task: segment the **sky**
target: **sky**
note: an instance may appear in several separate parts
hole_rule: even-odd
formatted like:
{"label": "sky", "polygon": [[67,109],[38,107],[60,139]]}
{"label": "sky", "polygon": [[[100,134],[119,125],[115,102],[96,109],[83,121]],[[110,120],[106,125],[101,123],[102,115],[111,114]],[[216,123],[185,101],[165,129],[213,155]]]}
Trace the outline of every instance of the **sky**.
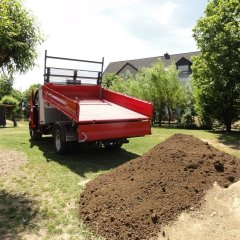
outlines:
{"label": "sky", "polygon": [[14,86],[17,89],[22,91],[26,89],[31,85],[35,83],[43,83],[44,59],[44,51],[48,50],[48,55],[89,60],[100,61],[104,56],[104,70],[110,62],[149,57],[161,56],[165,53],[173,54],[189,52],[198,50],[192,35],[192,29],[195,25],[197,20],[201,17],[207,4],[207,0],[106,0],[45,0],[38,1],[34,0],[25,0],[24,5],[36,18],[37,22],[45,36],[45,41],[37,48],[38,56],[36,63],[36,67],[23,75],[16,75]]}

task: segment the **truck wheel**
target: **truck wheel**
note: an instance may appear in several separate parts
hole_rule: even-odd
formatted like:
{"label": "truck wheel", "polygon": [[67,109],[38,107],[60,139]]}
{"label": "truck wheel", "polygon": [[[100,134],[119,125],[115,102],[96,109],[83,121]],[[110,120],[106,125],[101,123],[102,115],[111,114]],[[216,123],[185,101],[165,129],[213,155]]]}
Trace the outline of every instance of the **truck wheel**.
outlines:
{"label": "truck wheel", "polygon": [[61,129],[57,128],[54,132],[53,136],[54,138],[54,144],[55,150],[57,153],[61,153],[62,154],[67,152],[68,150],[68,144],[65,140],[63,135]]}

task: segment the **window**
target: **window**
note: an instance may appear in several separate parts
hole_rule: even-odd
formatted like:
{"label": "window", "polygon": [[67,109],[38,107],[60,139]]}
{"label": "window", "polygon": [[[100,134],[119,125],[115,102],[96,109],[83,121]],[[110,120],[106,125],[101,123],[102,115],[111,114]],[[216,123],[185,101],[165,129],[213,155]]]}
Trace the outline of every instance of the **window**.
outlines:
{"label": "window", "polygon": [[180,65],[177,67],[180,72],[185,73],[189,73],[189,65]]}

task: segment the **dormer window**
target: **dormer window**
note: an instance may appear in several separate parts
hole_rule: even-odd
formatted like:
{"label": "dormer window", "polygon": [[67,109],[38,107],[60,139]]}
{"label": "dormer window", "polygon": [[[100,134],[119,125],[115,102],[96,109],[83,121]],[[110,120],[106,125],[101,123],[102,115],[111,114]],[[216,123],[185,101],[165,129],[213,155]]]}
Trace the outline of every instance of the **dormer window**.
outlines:
{"label": "dormer window", "polygon": [[190,66],[188,65],[178,65],[177,68],[179,72],[184,73],[189,73],[190,69]]}
{"label": "dormer window", "polygon": [[183,57],[177,62],[176,63],[177,70],[181,73],[183,73],[190,74],[191,72],[191,67],[192,63],[187,59]]}

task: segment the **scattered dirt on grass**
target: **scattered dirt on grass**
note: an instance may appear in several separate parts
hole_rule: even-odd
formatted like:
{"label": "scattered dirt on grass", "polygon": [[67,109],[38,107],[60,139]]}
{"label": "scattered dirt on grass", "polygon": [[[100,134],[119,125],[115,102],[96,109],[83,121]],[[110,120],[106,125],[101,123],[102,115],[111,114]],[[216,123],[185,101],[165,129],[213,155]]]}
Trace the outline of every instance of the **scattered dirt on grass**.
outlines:
{"label": "scattered dirt on grass", "polygon": [[232,183],[237,182],[240,176],[240,160],[235,157],[223,152],[218,151],[207,143],[188,135],[176,134],[164,142],[155,146],[152,150],[140,157],[124,164],[115,169],[110,172],[100,176],[87,184],[85,191],[81,194],[79,211],[81,217],[84,221],[94,232],[103,236],[107,239],[147,239],[157,237],[158,233],[162,231],[165,225],[174,220],[184,211],[190,211],[194,209],[198,209],[204,201],[204,196],[207,190],[213,187],[214,182],[218,182],[221,187],[228,188]]}
{"label": "scattered dirt on grass", "polygon": [[77,184],[80,186],[84,187],[87,183],[91,181],[91,179],[86,179],[81,181]]}
{"label": "scattered dirt on grass", "polygon": [[216,139],[202,139],[200,140],[208,142],[211,145],[217,148],[218,149],[220,149],[225,152],[230,154],[234,154],[236,150],[236,149],[240,149],[240,142],[234,142],[234,144],[229,144],[227,145],[223,143]]}
{"label": "scattered dirt on grass", "polygon": [[0,176],[2,177],[7,176],[11,174],[18,169],[19,169],[20,166],[26,162],[27,158],[27,157],[24,153],[16,151],[10,150],[6,150],[0,149]]}

